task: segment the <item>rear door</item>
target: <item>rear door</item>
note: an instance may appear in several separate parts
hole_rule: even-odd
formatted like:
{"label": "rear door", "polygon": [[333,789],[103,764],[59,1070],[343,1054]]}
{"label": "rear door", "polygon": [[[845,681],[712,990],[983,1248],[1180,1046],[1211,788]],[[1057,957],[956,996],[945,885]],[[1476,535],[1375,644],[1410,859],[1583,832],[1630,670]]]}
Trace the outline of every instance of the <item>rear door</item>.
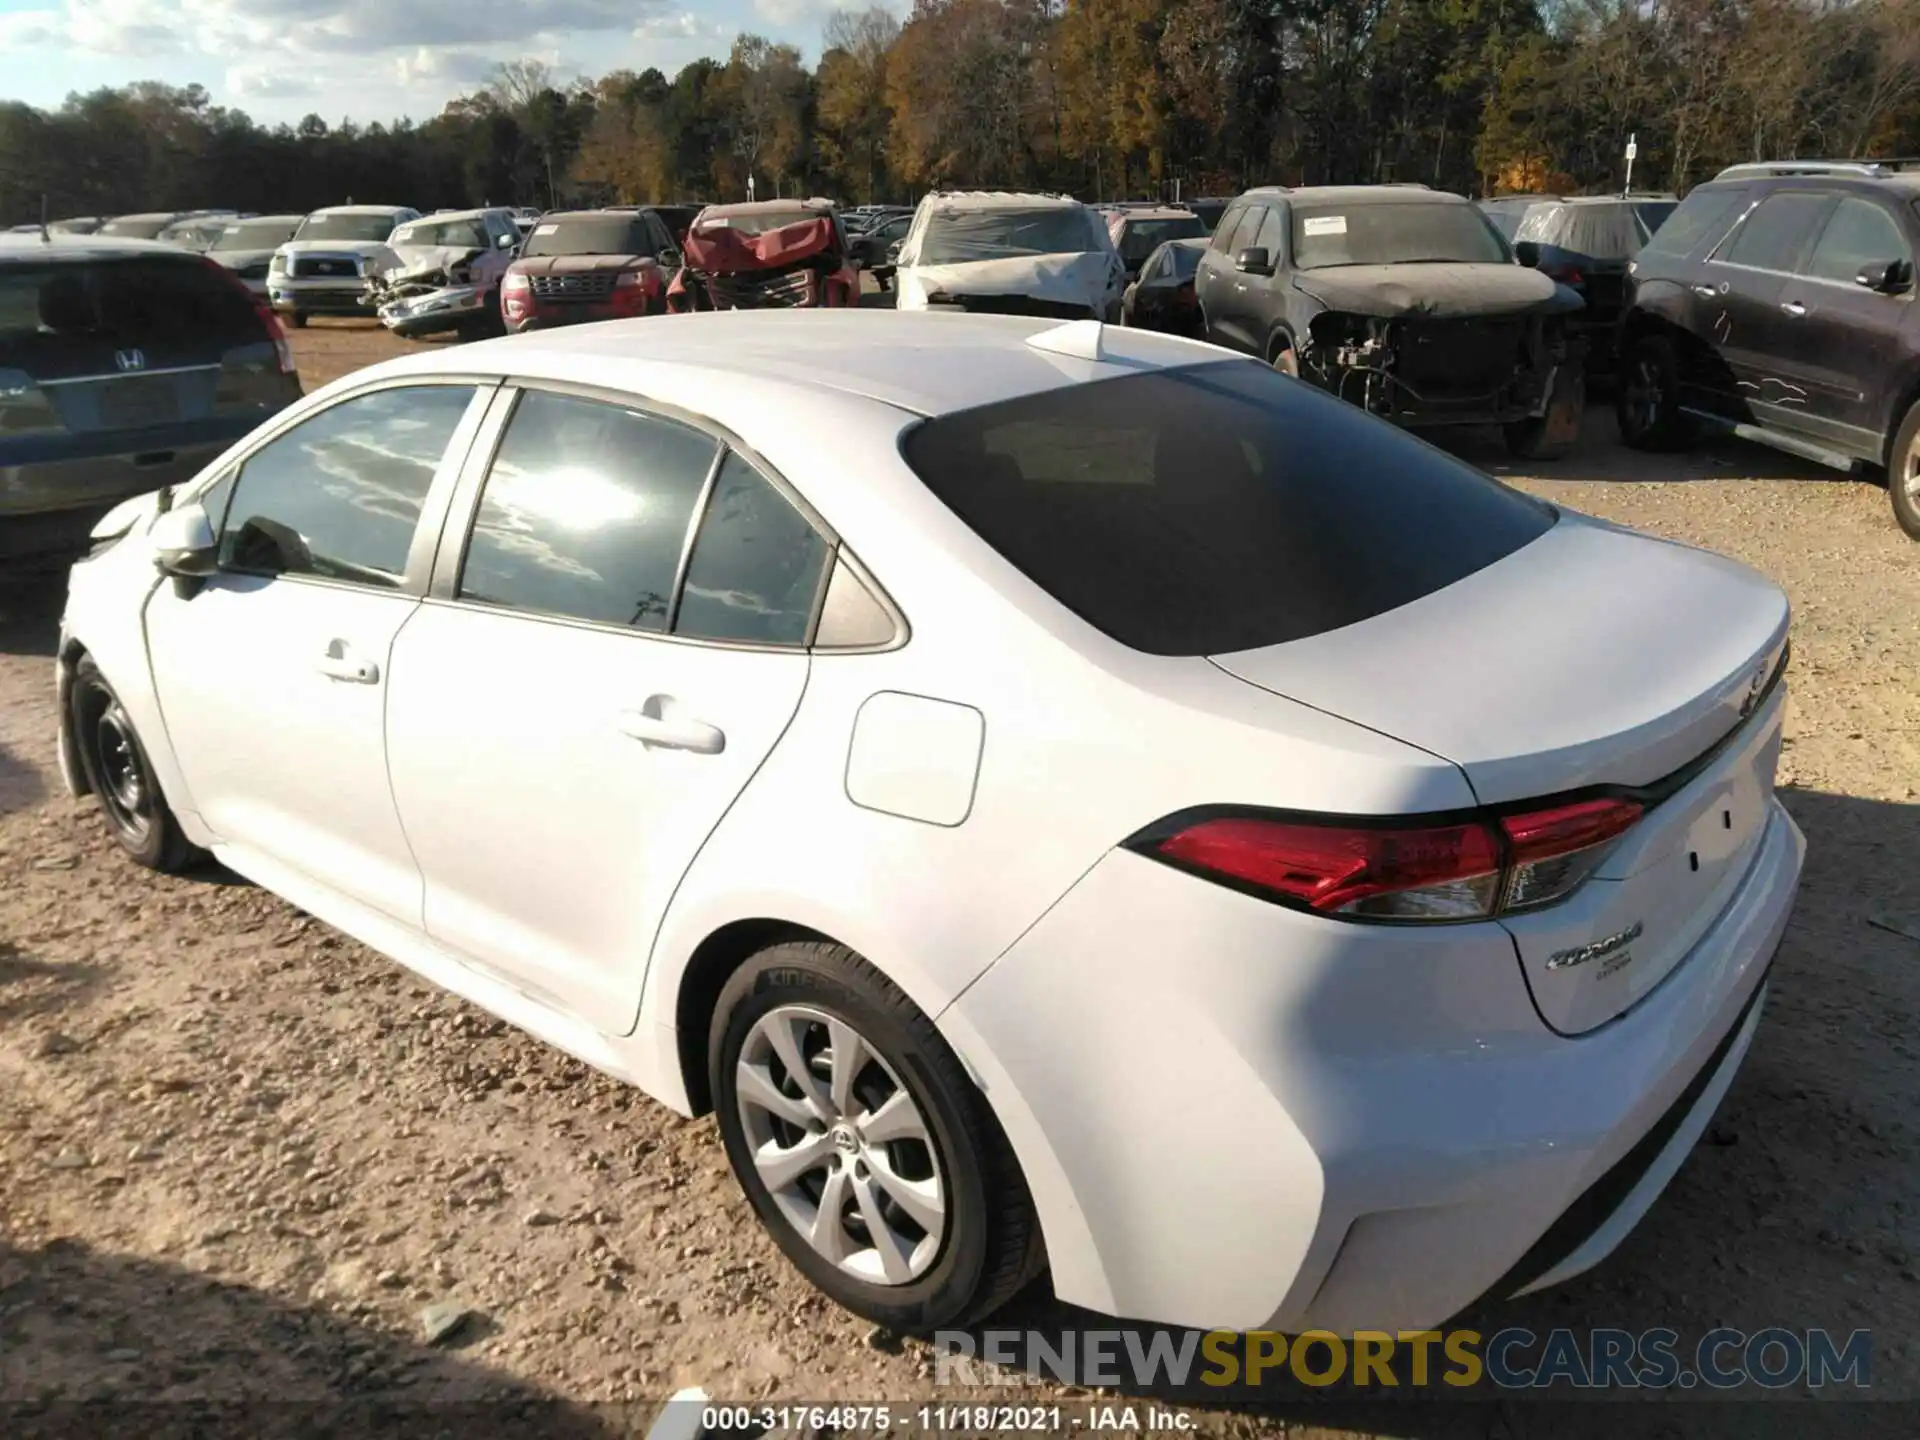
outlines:
{"label": "rear door", "polygon": [[636,1021],[646,958],[668,901],[693,858],[793,718],[809,673],[807,642],[830,546],[775,484],[701,428],[620,399],[530,388],[518,396],[487,462],[483,439],[454,511],[471,525],[449,524],[430,596],[395,644],[387,744],[399,812],[425,878],[425,928],[472,965],[606,1033],[627,1033]]}
{"label": "rear door", "polygon": [[1813,244],[1835,202],[1834,195],[1813,190],[1780,189],[1766,195],[1715,250],[1706,268],[1718,292],[1711,332],[1734,383],[1737,405],[1760,424],[1803,430],[1810,393],[1809,372],[1800,349],[1805,338],[1784,300],[1784,290]]}
{"label": "rear door", "polygon": [[1210,340],[1250,354],[1260,354],[1265,335],[1253,287],[1260,279],[1239,271],[1234,260],[1241,251],[1252,247],[1269,210],[1265,205],[1249,202],[1225,217],[1203,266],[1208,276],[1201,294]]}
{"label": "rear door", "polygon": [[1883,294],[1860,286],[1855,279],[1864,265],[1903,262],[1912,274],[1913,248],[1893,212],[1873,198],[1848,194],[1840,198],[1799,270],[1783,287],[1780,302],[1792,365],[1807,394],[1802,424],[1810,432],[1848,454],[1877,463],[1884,457],[1883,414],[1889,377],[1896,373],[1903,353],[1902,332],[1915,311],[1912,284],[1901,294]]}

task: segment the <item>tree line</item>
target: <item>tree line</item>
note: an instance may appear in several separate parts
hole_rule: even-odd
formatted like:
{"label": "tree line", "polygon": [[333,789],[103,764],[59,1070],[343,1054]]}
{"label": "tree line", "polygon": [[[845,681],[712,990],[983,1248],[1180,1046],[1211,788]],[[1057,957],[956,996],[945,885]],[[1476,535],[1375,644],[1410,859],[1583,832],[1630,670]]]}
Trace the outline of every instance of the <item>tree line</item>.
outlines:
{"label": "tree line", "polygon": [[1920,153],[1920,0],[918,0],[904,22],[884,8],[833,13],[811,69],[797,48],[742,33],[726,57],[697,59],[670,78],[656,68],[564,82],[538,62],[513,62],[426,122],[259,124],[195,86],[143,83],[73,95],[56,111],[0,102],[0,216],[11,224],[52,215],[224,206],[270,214],[350,200],[434,207],[509,203],[545,206],[826,194],[847,203],[906,199],[935,186],[1046,188],[1098,198],[1236,193],[1249,184],[1414,181],[1477,194],[1519,189],[1608,190],[1623,185],[1625,140],[1637,137],[1636,188],[1685,188],[1739,160]]}

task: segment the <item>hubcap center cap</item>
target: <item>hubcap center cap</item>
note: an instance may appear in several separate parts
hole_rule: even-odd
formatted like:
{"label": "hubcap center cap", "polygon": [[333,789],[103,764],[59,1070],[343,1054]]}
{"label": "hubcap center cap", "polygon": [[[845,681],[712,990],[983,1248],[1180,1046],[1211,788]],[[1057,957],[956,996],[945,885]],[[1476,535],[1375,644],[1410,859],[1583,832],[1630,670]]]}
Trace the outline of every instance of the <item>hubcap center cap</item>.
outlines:
{"label": "hubcap center cap", "polygon": [[830,1133],[834,1147],[841,1155],[852,1156],[859,1152],[860,1145],[857,1135],[849,1126],[843,1124],[834,1126]]}

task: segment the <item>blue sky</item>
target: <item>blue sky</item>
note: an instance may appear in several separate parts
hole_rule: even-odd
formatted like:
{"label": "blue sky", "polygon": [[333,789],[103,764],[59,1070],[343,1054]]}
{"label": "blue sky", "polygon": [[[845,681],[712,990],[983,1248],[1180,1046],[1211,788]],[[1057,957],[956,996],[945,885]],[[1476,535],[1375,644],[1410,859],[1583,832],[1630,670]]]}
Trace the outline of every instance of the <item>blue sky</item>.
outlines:
{"label": "blue sky", "polygon": [[362,123],[405,115],[427,119],[505,58],[542,59],[567,76],[654,65],[669,74],[699,55],[723,56],[742,29],[797,44],[811,60],[819,51],[822,28],[835,8],[868,0],[0,0],[0,97],[56,108],[70,92],[146,79],[204,84],[216,100],[271,123],[317,112],[333,124],[346,115]]}

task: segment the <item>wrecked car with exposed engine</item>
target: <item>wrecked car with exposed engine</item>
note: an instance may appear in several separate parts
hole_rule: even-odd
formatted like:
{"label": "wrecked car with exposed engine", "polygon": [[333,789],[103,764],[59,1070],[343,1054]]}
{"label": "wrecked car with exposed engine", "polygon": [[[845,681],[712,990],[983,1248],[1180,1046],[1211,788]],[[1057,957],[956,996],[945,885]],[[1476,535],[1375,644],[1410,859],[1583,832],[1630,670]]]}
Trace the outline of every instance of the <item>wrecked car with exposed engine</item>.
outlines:
{"label": "wrecked car with exposed engine", "polygon": [[387,240],[392,262],[368,275],[366,286],[369,301],[385,328],[407,339],[454,330],[469,340],[499,331],[501,312],[501,282],[518,249],[520,238],[513,212],[502,207],[471,211],[438,213],[398,227]]}
{"label": "wrecked car with exposed engine", "polygon": [[1197,273],[1196,288],[1208,340],[1253,355],[1408,428],[1477,425],[1502,426],[1510,452],[1522,459],[1551,459],[1563,453],[1576,439],[1585,401],[1584,345],[1572,323],[1584,304],[1575,291],[1517,260],[1511,247],[1475,205],[1459,196],[1412,185],[1256,189],[1243,194],[1223,215]]}
{"label": "wrecked car with exposed engine", "polygon": [[681,268],[668,289],[668,310],[674,313],[709,310],[849,307],[858,303],[858,276],[850,261],[847,239],[831,203],[818,199],[765,201],[704,207],[686,233]]}
{"label": "wrecked car with exposed engine", "polygon": [[897,309],[1033,315],[1118,322],[1128,276],[1103,217],[1072,197],[1001,192],[936,192],[923,198],[896,256]]}

